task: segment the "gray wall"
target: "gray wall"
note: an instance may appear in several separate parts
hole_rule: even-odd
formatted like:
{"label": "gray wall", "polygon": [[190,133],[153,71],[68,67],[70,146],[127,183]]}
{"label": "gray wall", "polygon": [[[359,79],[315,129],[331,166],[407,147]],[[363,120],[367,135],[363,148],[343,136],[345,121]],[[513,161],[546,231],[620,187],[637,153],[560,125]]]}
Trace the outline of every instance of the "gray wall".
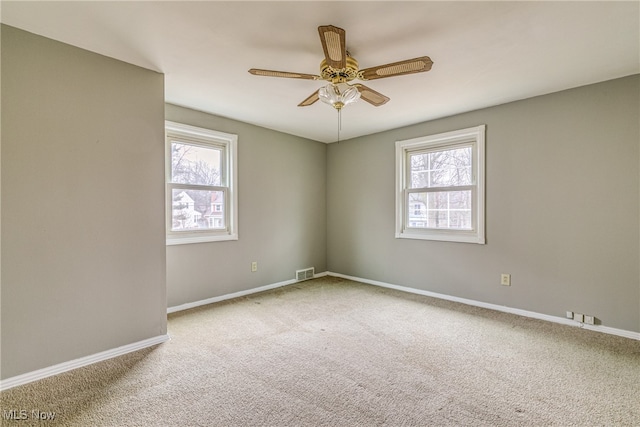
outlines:
{"label": "gray wall", "polygon": [[166,302],[164,224],[164,86],[163,75],[2,25],[1,207],[2,235],[1,281],[1,370],[3,379],[146,339],[166,334]]}
{"label": "gray wall", "polygon": [[[294,279],[296,269],[315,267],[316,272],[326,272],[326,145],[321,143],[208,114],[172,105],[166,105],[166,116],[168,120],[238,135],[239,240],[167,246],[167,300],[170,307]],[[258,261],[258,272],[251,273],[251,261]]]}
{"label": "gray wall", "polygon": [[[595,315],[603,325],[640,332],[639,209],[640,185],[639,80],[638,75],[472,112],[334,144],[328,146],[328,247],[328,269],[333,272],[561,317],[569,310]],[[486,245],[394,239],[394,141],[474,126],[487,124],[486,179]],[[500,273],[512,273],[512,287],[500,286]]]}
{"label": "gray wall", "polygon": [[[164,201],[163,80],[162,75],[4,26],[2,30],[1,177],[1,360],[3,379],[166,333],[166,308],[292,279],[296,269],[314,266],[317,272],[330,271],[558,316],[569,309],[594,315],[606,326],[640,332],[640,185],[639,76],[634,76],[451,117],[339,143],[328,145],[167,104],[166,119],[239,135],[239,240],[164,247]],[[394,141],[487,123],[487,245],[394,239]],[[499,286],[499,274],[512,273],[512,287]],[[251,260],[260,263],[257,273],[250,272]]]}

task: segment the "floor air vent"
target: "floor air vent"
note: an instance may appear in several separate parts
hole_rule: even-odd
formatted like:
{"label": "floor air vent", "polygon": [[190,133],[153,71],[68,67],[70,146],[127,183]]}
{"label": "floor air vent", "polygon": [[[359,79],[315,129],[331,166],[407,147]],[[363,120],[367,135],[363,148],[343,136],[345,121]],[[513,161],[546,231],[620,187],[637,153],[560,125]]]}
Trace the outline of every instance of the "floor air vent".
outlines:
{"label": "floor air vent", "polygon": [[306,269],[296,271],[296,280],[301,281],[311,279],[314,277],[314,267]]}

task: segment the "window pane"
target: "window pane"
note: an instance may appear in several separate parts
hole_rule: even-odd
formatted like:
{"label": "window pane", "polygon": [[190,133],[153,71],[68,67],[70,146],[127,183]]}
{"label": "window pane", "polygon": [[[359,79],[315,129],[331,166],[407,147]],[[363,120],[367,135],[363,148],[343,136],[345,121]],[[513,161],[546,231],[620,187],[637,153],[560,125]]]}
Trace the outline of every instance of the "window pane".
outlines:
{"label": "window pane", "polygon": [[472,217],[471,213],[472,203],[472,193],[470,189],[465,191],[432,192],[410,193],[407,207],[409,228],[416,228],[451,229],[468,230],[472,230]]}
{"label": "window pane", "polygon": [[197,230],[220,229],[225,229],[224,200],[224,191],[219,191],[172,189],[172,231]]}
{"label": "window pane", "polygon": [[410,188],[427,188],[449,186],[472,185],[472,151],[471,147],[463,147],[454,149],[410,154],[410,170],[411,176]]}
{"label": "window pane", "polygon": [[221,185],[221,167],[222,149],[204,147],[177,142],[171,142],[171,182],[178,183],[219,186]]}

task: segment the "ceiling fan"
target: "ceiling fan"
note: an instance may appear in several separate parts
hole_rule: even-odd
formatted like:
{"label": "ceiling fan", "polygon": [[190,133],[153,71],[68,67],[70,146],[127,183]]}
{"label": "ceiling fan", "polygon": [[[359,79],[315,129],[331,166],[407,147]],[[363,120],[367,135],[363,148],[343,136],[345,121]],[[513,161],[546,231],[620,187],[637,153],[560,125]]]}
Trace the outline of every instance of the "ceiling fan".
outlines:
{"label": "ceiling fan", "polygon": [[302,107],[311,105],[319,99],[340,111],[343,107],[361,98],[376,107],[385,104],[390,98],[360,83],[352,84],[347,83],[356,79],[364,81],[429,71],[433,63],[428,56],[424,56],[364,69],[359,69],[357,60],[352,57],[346,49],[346,33],[344,29],[330,25],[317,27],[325,57],[321,62],[319,75],[259,69],[252,68],[248,72],[254,75],[263,76],[329,81],[330,84],[319,89],[297,105]]}

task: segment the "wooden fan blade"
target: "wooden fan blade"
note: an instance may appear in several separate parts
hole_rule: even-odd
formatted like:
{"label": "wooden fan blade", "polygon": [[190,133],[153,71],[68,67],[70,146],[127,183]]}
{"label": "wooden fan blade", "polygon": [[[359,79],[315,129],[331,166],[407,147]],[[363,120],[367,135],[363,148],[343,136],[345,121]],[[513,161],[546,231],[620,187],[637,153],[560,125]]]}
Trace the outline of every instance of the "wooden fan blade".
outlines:
{"label": "wooden fan blade", "polygon": [[327,65],[328,65],[335,69],[342,69],[346,67],[346,33],[343,29],[329,25],[330,26],[319,26],[318,29]]}
{"label": "wooden fan blade", "polygon": [[318,101],[319,97],[318,92],[320,91],[318,90],[311,95],[299,104],[297,105],[301,107],[302,107],[311,105],[317,101]]}
{"label": "wooden fan blade", "polygon": [[431,68],[433,63],[428,56],[421,57],[373,67],[361,70],[359,74],[363,80],[372,80],[376,79],[429,71]]}
{"label": "wooden fan blade", "polygon": [[364,85],[360,84],[353,85],[357,88],[360,93],[362,99],[367,102],[375,106],[380,106],[384,104],[391,99],[374,90]]}
{"label": "wooden fan blade", "polygon": [[308,74],[288,72],[268,70],[256,69],[252,68],[248,72],[254,75],[261,76],[277,77],[290,78],[303,79],[316,80],[320,79],[320,76]]}

